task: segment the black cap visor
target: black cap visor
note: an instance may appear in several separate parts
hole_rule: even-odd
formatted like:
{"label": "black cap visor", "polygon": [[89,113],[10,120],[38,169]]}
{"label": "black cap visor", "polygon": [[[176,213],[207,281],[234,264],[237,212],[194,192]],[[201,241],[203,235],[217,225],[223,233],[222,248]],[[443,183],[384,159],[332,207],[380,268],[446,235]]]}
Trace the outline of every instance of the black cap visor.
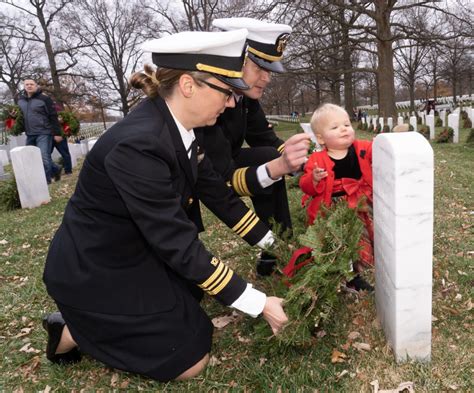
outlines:
{"label": "black cap visor", "polygon": [[248,52],[248,57],[255,63],[260,67],[268,71],[278,73],[282,73],[286,72],[286,69],[285,69],[280,61],[276,61],[272,62],[261,58],[250,52]]}
{"label": "black cap visor", "polygon": [[217,74],[211,73],[212,76],[226,84],[233,88],[237,89],[238,90],[245,90],[249,89],[249,87],[242,78],[235,78],[227,77]]}

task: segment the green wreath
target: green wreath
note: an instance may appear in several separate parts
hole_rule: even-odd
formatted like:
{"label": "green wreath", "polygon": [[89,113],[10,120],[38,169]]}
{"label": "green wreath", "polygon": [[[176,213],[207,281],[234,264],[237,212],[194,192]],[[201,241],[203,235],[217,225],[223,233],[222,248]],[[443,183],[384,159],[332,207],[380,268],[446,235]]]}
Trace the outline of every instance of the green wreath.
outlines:
{"label": "green wreath", "polygon": [[24,132],[24,119],[23,114],[19,106],[15,104],[10,104],[8,105],[4,105],[1,112],[1,119],[4,123],[6,132],[14,136],[19,135]]}
{"label": "green wreath", "polygon": [[80,128],[80,123],[76,116],[72,112],[68,111],[62,111],[58,113],[59,120],[61,127],[61,132],[63,137],[67,137],[74,136],[78,135]]}

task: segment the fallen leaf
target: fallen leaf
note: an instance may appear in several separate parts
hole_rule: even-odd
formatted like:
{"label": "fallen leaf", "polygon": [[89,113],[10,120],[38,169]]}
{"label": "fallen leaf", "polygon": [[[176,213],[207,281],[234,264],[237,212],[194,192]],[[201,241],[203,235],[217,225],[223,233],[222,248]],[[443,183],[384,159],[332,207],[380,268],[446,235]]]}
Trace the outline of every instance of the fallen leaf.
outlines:
{"label": "fallen leaf", "polygon": [[316,337],[321,338],[325,337],[327,335],[326,331],[322,330],[321,330],[316,333]]}
{"label": "fallen leaf", "polygon": [[259,365],[261,366],[266,363],[266,361],[269,359],[262,357],[259,359]]}
{"label": "fallen leaf", "polygon": [[466,311],[468,311],[472,310],[473,306],[473,304],[470,298],[466,303],[466,307],[467,307]]}
{"label": "fallen leaf", "polygon": [[352,321],[352,323],[359,326],[363,326],[365,323],[362,317],[360,316],[356,316]]}
{"label": "fallen leaf", "polygon": [[31,348],[31,343],[28,343],[23,346],[23,347],[19,349],[20,352],[31,353],[40,353],[41,351],[36,349],[32,347]]}
{"label": "fallen leaf", "polygon": [[355,331],[349,333],[348,338],[350,340],[354,340],[360,337],[362,335],[359,332]]}
{"label": "fallen leaf", "polygon": [[0,239],[0,245],[4,245],[9,243],[8,242],[6,239],[2,239],[1,241]]}
{"label": "fallen leaf", "polygon": [[462,295],[458,293],[455,297],[454,300],[457,301],[461,301],[462,299]]}
{"label": "fallen leaf", "polygon": [[42,392],[43,393],[48,393],[50,392],[52,388],[51,388],[48,384]]}
{"label": "fallen leaf", "polygon": [[226,316],[216,317],[211,320],[215,328],[220,329],[224,328],[224,327],[235,320],[234,316],[230,315],[224,315]]}
{"label": "fallen leaf", "polygon": [[118,380],[119,382],[119,374],[117,373],[113,373],[112,377],[111,378],[110,384],[112,387],[116,387],[117,385]]}
{"label": "fallen leaf", "polygon": [[379,384],[378,380],[375,380],[369,383],[371,384],[369,385],[373,386],[373,393],[414,393],[415,391],[413,382],[403,382],[399,384],[397,388],[393,389],[385,390],[379,390]]}
{"label": "fallen leaf", "polygon": [[120,388],[123,389],[124,389],[128,388],[130,381],[127,379],[121,382],[123,383],[120,384]]}
{"label": "fallen leaf", "polygon": [[342,378],[345,375],[349,373],[348,370],[344,370],[340,372],[336,377],[338,379]]}
{"label": "fallen leaf", "polygon": [[27,243],[24,243],[22,246],[23,249],[26,249],[31,247],[31,245]]}
{"label": "fallen leaf", "polygon": [[341,345],[341,349],[345,350],[346,352],[350,347],[350,342],[346,342],[345,344]]}
{"label": "fallen leaf", "polygon": [[370,351],[371,349],[371,345],[367,343],[360,343],[356,342],[358,343],[353,343],[352,346],[357,349],[361,351]]}
{"label": "fallen leaf", "polygon": [[251,339],[250,338],[246,338],[242,337],[239,335],[237,335],[237,337],[238,341],[243,343],[247,343],[251,342]]}
{"label": "fallen leaf", "polygon": [[218,365],[222,363],[217,357],[213,355],[213,357],[212,355],[209,361],[209,366],[214,366]]}
{"label": "fallen leaf", "polygon": [[347,355],[335,349],[334,349],[331,356],[331,363],[340,363],[345,362],[345,360],[347,357]]}

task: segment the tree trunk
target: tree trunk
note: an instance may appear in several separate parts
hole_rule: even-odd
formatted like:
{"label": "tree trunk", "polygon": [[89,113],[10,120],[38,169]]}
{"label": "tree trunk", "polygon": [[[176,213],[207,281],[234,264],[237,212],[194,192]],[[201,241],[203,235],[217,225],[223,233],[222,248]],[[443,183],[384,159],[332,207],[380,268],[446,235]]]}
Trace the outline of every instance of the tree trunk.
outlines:
{"label": "tree trunk", "polygon": [[37,16],[42,28],[44,35],[44,43],[48,59],[53,87],[53,93],[55,100],[58,104],[64,104],[64,102],[61,91],[61,87],[59,78],[57,70],[57,66],[54,53],[52,46],[51,39],[47,24],[44,15],[42,8],[37,5]]}
{"label": "tree trunk", "polygon": [[[345,108],[347,113],[351,114],[354,107],[353,95],[352,72],[346,70],[343,77],[344,83],[344,96]],[[348,29],[344,23],[343,25],[343,43],[344,41],[343,50],[343,67],[347,70],[352,69],[351,52],[349,46],[349,33]]]}
{"label": "tree trunk", "polygon": [[394,118],[396,114],[395,95],[394,73],[393,60],[393,50],[392,46],[393,40],[390,27],[390,19],[391,9],[387,4],[387,0],[374,0],[375,7],[377,32],[377,55],[378,53],[377,85],[379,108],[379,115],[385,118],[390,117]]}

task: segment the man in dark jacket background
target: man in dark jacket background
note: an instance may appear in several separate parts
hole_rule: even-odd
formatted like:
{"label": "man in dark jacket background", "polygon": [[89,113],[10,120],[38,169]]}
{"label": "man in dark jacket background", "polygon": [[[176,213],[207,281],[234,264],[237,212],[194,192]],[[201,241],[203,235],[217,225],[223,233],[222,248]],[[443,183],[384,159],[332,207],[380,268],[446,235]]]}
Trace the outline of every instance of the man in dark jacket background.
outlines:
{"label": "man in dark jacket background", "polygon": [[52,176],[56,181],[60,180],[61,168],[55,165],[52,160],[51,155],[53,140],[53,136],[61,136],[60,127],[57,113],[54,107],[53,102],[49,97],[43,94],[36,81],[29,79],[24,79],[24,89],[20,94],[18,102],[24,117],[25,132],[27,137],[26,142],[27,146],[35,146],[40,149],[47,182],[50,185]]}

